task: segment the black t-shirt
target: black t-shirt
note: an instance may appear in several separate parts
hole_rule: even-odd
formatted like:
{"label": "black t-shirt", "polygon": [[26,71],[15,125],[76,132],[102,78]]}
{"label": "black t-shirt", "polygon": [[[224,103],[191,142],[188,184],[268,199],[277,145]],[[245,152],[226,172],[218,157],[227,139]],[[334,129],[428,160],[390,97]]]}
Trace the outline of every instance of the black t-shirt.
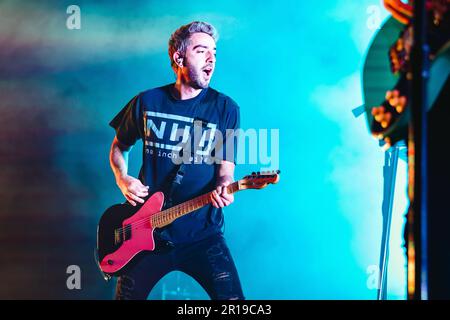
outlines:
{"label": "black t-shirt", "polygon": [[[172,177],[178,168],[177,164],[182,158],[190,155],[191,162],[185,166],[185,173],[181,184],[172,195],[173,205],[186,201],[213,190],[216,185],[217,161],[211,164],[211,160],[217,158],[235,162],[236,156],[237,137],[229,129],[237,130],[239,126],[240,114],[238,105],[229,97],[211,88],[204,89],[196,97],[185,100],[177,100],[170,93],[171,84],[142,92],[134,97],[114,118],[109,124],[116,130],[117,139],[122,143],[131,146],[140,138],[143,142],[143,163],[140,171],[139,178],[144,185],[148,185],[150,194],[162,190],[166,195],[172,181]],[[211,205],[207,205],[197,210],[179,218],[157,232],[161,238],[176,243],[186,243],[200,240],[216,233],[221,233],[223,228],[224,220],[222,209],[216,209]],[[199,119],[203,121],[202,126],[197,122],[194,130],[194,119]],[[222,144],[217,137],[219,130],[223,137]],[[191,142],[191,151],[188,147],[187,140]],[[185,149],[180,154],[184,142]],[[193,139],[185,140],[193,135]]]}

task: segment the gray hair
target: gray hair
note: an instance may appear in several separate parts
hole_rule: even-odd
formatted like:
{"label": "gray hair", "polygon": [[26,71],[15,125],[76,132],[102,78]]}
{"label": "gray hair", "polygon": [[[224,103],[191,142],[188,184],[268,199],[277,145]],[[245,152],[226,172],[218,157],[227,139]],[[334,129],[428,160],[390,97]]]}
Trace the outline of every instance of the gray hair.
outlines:
{"label": "gray hair", "polygon": [[177,29],[171,36],[168,43],[169,47],[168,50],[172,68],[176,71],[177,66],[173,58],[173,54],[178,51],[183,58],[185,56],[186,50],[190,43],[189,41],[192,34],[197,33],[205,33],[209,35],[217,42],[219,37],[218,33],[215,27],[208,23],[198,21],[194,21]]}

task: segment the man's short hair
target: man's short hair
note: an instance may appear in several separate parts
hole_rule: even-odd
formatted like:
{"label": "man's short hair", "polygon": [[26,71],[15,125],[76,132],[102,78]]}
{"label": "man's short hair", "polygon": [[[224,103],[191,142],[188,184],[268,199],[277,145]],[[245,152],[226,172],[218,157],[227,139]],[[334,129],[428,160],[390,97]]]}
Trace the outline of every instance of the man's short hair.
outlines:
{"label": "man's short hair", "polygon": [[218,33],[215,27],[209,23],[198,21],[194,21],[177,29],[171,36],[168,43],[169,47],[169,54],[171,65],[174,70],[177,70],[177,66],[173,58],[173,54],[178,51],[183,58],[185,56],[186,50],[189,44],[189,40],[192,34],[197,33],[205,33],[209,35],[217,42],[219,37]]}

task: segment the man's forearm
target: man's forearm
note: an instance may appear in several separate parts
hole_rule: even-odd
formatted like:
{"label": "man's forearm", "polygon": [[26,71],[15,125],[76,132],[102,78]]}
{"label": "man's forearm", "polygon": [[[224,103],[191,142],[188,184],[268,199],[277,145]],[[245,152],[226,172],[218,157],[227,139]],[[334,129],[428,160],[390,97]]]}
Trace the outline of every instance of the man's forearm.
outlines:
{"label": "man's forearm", "polygon": [[110,165],[115,176],[116,180],[127,175],[128,169],[128,156],[130,148],[126,149],[122,144],[122,147],[116,138],[111,146],[110,155]]}
{"label": "man's forearm", "polygon": [[224,183],[227,182],[231,183],[235,181],[234,180],[233,176],[232,176],[228,174],[224,174],[226,175],[218,176],[216,180],[216,184],[219,185]]}
{"label": "man's forearm", "polygon": [[234,163],[232,163],[224,161],[220,166],[218,172],[217,171],[216,184],[218,185],[222,184],[226,182],[230,183],[234,182],[234,171],[235,167]]}

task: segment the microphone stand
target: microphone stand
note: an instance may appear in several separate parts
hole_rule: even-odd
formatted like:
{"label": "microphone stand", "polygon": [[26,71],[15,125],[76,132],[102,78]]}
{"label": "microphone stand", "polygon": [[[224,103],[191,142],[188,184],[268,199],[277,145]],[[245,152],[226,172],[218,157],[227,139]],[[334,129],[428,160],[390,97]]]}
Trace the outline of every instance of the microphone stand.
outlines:
{"label": "microphone stand", "polygon": [[384,188],[383,189],[382,215],[383,219],[382,236],[380,249],[379,276],[379,284],[377,292],[377,300],[387,300],[387,283],[389,251],[389,245],[391,226],[393,206],[394,195],[398,161],[401,147],[405,147],[403,143],[399,142],[392,147],[385,151],[385,163],[383,169]]}

